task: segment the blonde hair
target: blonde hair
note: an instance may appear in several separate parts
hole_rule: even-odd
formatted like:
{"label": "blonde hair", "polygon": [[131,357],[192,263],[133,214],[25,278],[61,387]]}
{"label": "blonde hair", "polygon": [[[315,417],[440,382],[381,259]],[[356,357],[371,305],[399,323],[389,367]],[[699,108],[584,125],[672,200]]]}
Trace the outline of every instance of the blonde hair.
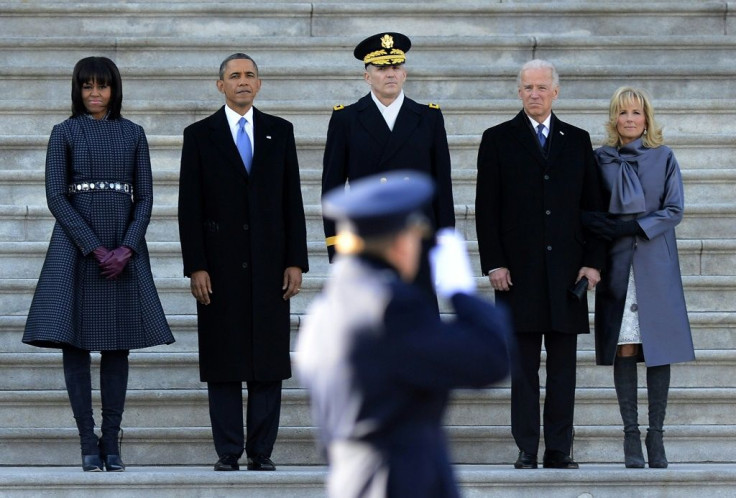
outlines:
{"label": "blonde hair", "polygon": [[621,138],[617,130],[617,122],[620,111],[625,107],[632,104],[640,105],[644,113],[646,122],[644,132],[642,136],[642,144],[648,148],[655,148],[664,144],[662,129],[657,123],[654,117],[654,111],[648,94],[643,90],[630,87],[620,87],[614,93],[611,99],[609,107],[609,120],[605,123],[605,127],[607,134],[605,145],[617,147],[622,145]]}

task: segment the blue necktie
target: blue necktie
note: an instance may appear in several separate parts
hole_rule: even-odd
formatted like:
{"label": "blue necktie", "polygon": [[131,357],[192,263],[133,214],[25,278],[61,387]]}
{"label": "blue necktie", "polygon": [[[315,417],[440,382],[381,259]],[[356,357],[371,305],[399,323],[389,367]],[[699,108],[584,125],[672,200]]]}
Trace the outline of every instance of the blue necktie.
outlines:
{"label": "blue necktie", "polygon": [[537,136],[541,147],[544,148],[546,142],[546,138],[543,132],[545,127],[543,124],[539,124],[537,128]]}
{"label": "blue necktie", "polygon": [[245,166],[247,172],[250,173],[252,160],[252,149],[250,140],[245,130],[246,119],[242,116],[238,122],[239,127],[237,134],[236,145]]}

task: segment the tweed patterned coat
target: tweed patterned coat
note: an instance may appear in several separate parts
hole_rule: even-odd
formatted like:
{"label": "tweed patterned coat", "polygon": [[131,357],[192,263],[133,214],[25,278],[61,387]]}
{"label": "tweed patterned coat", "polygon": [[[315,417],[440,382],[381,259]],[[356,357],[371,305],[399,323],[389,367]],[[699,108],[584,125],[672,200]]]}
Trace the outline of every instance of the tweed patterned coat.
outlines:
{"label": "tweed patterned coat", "polygon": [[[46,163],[46,191],[48,206],[56,220],[48,250],[28,316],[23,342],[40,347],[61,347],[68,345],[91,351],[135,349],[174,342],[153,281],[146,242],[144,238],[152,208],[152,177],[147,139],[141,127],[125,119],[101,120],[81,116],[69,119],[54,127],[49,140]],[[99,266],[92,253],[99,245],[113,250],[122,245],[131,247],[133,254],[122,274],[115,280],[107,280],[101,275]],[[101,190],[68,194],[69,184],[90,181],[117,181],[133,184],[135,196],[110,190]]]}

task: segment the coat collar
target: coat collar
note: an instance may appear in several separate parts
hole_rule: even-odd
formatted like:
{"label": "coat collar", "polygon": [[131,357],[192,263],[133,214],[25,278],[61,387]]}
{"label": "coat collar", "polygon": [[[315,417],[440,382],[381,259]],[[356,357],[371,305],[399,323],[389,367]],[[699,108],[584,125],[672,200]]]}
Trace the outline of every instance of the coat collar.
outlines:
{"label": "coat collar", "polygon": [[386,161],[396,154],[414,132],[421,121],[421,110],[422,106],[405,96],[392,131],[389,129],[383,117],[369,94],[359,100],[356,104],[359,122],[374,139],[383,151],[380,158],[379,163]]}
{"label": "coat collar", "polygon": [[211,116],[209,125],[211,130],[211,136],[212,140],[220,150],[224,161],[231,167],[235,168],[238,174],[247,181],[257,174],[261,160],[270,141],[266,136],[270,136],[270,123],[267,116],[254,107],[253,112],[254,142],[254,154],[250,174],[246,171],[236,145],[233,140],[232,135],[223,105],[216,113]]}
{"label": "coat collar", "polygon": [[511,121],[511,125],[515,132],[513,135],[517,141],[521,143],[540,165],[546,168],[553,164],[555,159],[563,150],[566,139],[567,128],[566,124],[559,120],[553,112],[551,116],[550,129],[548,140],[550,141],[547,155],[545,156],[532,129],[528,118],[523,110]]}

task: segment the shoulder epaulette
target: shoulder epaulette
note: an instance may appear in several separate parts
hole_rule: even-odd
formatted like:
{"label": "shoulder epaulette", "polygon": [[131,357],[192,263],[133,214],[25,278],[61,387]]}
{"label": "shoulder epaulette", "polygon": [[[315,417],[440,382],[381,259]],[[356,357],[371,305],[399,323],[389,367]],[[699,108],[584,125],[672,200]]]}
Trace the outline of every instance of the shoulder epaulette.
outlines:
{"label": "shoulder epaulette", "polygon": [[433,103],[429,103],[428,106],[433,109],[440,109],[440,108],[439,104]]}
{"label": "shoulder epaulette", "polygon": [[333,106],[333,110],[336,111],[342,110],[346,107],[344,105],[340,104]]}

